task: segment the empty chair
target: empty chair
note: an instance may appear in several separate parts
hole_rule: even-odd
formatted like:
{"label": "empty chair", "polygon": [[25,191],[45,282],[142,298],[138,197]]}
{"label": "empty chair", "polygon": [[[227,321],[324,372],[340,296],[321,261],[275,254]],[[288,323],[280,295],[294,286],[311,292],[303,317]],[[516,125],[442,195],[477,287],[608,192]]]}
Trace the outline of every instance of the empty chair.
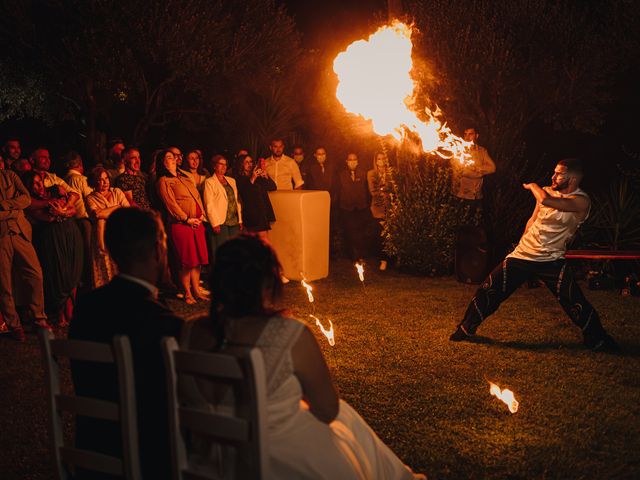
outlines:
{"label": "empty chair", "polygon": [[[122,477],[128,480],[137,480],[141,479],[139,462],[134,383],[134,377],[130,344],[126,336],[115,336],[112,345],[86,341],[62,339],[55,339],[51,332],[43,329],[39,332],[45,363],[46,375],[48,382],[51,432],[56,474],[59,480],[72,479],[71,472],[76,468]],[[60,359],[64,357],[74,360],[93,362],[104,364],[115,364],[118,373],[119,403],[88,397],[62,394],[60,386]],[[62,412],[120,423],[122,435],[123,457],[119,458],[101,453],[64,445]]]}
{"label": "empty chair", "polygon": [[[247,350],[246,355],[238,357],[227,354],[181,351],[174,338],[164,338],[163,343],[169,395],[169,407],[173,473],[174,480],[217,478],[258,479],[268,478],[268,455],[266,441],[266,381],[262,353],[257,349]],[[202,393],[209,398],[215,396],[233,399],[232,408],[223,408],[228,402],[220,402],[221,409],[214,411],[210,403],[205,402],[201,405],[182,402],[180,392],[187,383],[186,388],[202,388]],[[211,459],[211,440],[216,446],[219,463],[214,465],[207,461]],[[199,445],[208,445],[207,452],[197,452]],[[199,453],[207,458],[200,464],[197,459]],[[199,442],[203,437],[209,441]]]}

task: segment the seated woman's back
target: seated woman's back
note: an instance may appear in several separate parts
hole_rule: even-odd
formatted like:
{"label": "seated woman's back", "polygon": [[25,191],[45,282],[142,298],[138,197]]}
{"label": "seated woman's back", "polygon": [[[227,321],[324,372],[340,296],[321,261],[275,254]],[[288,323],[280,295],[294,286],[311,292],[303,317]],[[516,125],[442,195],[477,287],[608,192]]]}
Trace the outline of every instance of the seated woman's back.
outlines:
{"label": "seated woman's back", "polygon": [[[213,297],[209,316],[186,326],[182,344],[191,349],[236,354],[256,346],[262,352],[266,371],[269,478],[306,479],[346,479],[361,480],[373,478],[398,479],[413,479],[414,475],[377,436],[353,408],[339,398],[317,340],[307,325],[294,319],[275,313],[274,305],[281,299],[281,270],[275,252],[257,237],[241,236],[225,243],[218,249],[210,283]],[[233,413],[233,391],[229,388],[214,387],[203,381],[191,381],[191,391],[183,399],[224,413],[227,408]],[[214,442],[204,440],[196,450],[206,468],[233,463],[234,454],[216,447]]]}
{"label": "seated woman's back", "polygon": [[[338,412],[338,396],[320,349],[311,331],[302,323],[294,319],[276,315],[269,317],[255,316],[228,319],[225,323],[225,337],[221,348],[207,317],[186,325],[182,341],[183,348],[207,351],[217,351],[234,355],[239,355],[248,348],[257,347],[262,353],[265,366],[268,400],[269,404],[277,404],[278,409],[269,409],[272,413],[269,418],[270,425],[275,423],[289,411],[292,415],[299,409],[298,403],[303,398],[311,412],[321,421],[328,423],[334,419]],[[213,393],[204,381],[197,385],[204,396],[212,403],[221,400],[220,393]]]}

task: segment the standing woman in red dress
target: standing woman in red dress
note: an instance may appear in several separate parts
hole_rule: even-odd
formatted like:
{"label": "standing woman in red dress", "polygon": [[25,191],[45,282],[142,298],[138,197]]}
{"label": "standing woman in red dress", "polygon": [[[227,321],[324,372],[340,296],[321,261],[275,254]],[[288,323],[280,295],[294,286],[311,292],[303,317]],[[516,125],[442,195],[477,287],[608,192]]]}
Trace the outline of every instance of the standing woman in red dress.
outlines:
{"label": "standing woman in red dress", "polygon": [[176,157],[171,151],[165,150],[157,158],[156,170],[157,180],[156,186],[159,197],[165,210],[170,240],[180,264],[179,275],[180,282],[183,289],[185,302],[189,304],[196,304],[196,299],[208,300],[208,292],[200,286],[200,266],[208,264],[208,258],[204,224],[204,209],[198,192],[195,185],[189,176],[177,169]]}

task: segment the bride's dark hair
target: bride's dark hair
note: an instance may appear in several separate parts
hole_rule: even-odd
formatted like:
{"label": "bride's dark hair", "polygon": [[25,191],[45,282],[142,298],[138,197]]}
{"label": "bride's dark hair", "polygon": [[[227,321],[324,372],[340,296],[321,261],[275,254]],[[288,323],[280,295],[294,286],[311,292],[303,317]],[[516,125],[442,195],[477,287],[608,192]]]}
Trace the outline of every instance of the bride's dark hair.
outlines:
{"label": "bride's dark hair", "polygon": [[269,316],[274,313],[270,307],[280,299],[282,292],[281,269],[279,261],[273,249],[255,236],[241,235],[223,244],[216,252],[215,261],[210,277],[210,286],[212,293],[210,319],[220,348],[226,343],[224,320],[229,317],[236,318],[248,316]]}

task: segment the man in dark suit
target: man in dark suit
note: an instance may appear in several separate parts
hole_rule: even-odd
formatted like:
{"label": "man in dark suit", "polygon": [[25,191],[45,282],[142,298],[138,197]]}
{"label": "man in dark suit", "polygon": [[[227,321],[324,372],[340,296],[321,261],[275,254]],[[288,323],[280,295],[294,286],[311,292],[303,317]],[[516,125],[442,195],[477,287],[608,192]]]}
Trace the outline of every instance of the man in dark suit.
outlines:
{"label": "man in dark suit", "polygon": [[[79,300],[70,328],[69,338],[110,343],[115,335],[127,335],[131,343],[134,364],[140,456],[143,477],[149,479],[169,479],[170,463],[166,383],[160,341],[165,336],[178,336],[182,321],[157,301],[157,286],[166,266],[166,235],[161,222],[156,214],[136,208],[123,208],[114,212],[107,221],[105,232],[105,243],[120,272],[110,283],[87,294]],[[76,393],[112,401],[119,399],[115,368],[86,362],[72,362],[72,374]],[[120,431],[115,423],[78,416],[76,427],[76,446],[117,456],[121,455]],[[90,478],[99,478],[93,472]]]}
{"label": "man in dark suit", "polygon": [[333,162],[328,162],[325,147],[318,147],[314,153],[315,160],[310,162],[307,169],[307,178],[305,181],[305,188],[311,190],[327,190],[332,196],[335,179],[335,170]]}

